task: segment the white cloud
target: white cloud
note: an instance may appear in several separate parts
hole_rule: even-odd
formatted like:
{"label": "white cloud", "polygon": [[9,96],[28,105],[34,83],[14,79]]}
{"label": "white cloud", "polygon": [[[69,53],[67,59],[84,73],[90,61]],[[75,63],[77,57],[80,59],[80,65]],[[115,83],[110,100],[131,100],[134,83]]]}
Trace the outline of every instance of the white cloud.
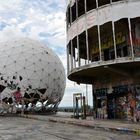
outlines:
{"label": "white cloud", "polygon": [[5,9],[9,10],[13,10],[18,9],[20,5],[22,0],[0,0],[0,11],[3,10],[7,10]]}
{"label": "white cloud", "polygon": [[11,18],[10,20],[10,24],[16,25],[18,21],[16,18]]}
{"label": "white cloud", "polygon": [[8,27],[4,29],[4,30],[0,32],[0,42],[8,40],[13,38],[13,39],[17,37],[25,37],[26,35],[22,32],[21,31],[21,30],[14,26],[8,26]]}

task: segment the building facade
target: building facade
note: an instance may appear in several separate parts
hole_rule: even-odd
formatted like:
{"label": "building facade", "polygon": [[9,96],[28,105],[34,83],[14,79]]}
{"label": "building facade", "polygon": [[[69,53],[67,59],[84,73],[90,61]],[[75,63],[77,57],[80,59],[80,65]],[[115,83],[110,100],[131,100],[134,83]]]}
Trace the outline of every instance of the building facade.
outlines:
{"label": "building facade", "polygon": [[101,118],[135,119],[139,120],[138,119],[140,108],[140,53],[140,0],[74,0],[70,0],[67,9],[66,13],[67,29],[67,61],[68,77],[69,79],[78,83],[92,84],[93,90],[94,104],[94,108],[96,113],[96,117]]}

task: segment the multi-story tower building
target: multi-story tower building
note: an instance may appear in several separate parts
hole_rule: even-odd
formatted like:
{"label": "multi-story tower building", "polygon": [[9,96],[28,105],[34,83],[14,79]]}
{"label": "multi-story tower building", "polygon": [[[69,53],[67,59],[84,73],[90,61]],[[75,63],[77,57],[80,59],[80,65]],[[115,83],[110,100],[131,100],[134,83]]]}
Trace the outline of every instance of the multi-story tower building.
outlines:
{"label": "multi-story tower building", "polygon": [[136,117],[136,113],[138,113],[140,109],[139,105],[140,105],[140,45],[140,0],[70,0],[69,5],[68,3],[66,14],[67,20],[67,59],[68,77],[69,79],[78,83],[92,84],[93,90],[94,104],[94,108],[96,113],[96,117],[103,118],[129,118]]}

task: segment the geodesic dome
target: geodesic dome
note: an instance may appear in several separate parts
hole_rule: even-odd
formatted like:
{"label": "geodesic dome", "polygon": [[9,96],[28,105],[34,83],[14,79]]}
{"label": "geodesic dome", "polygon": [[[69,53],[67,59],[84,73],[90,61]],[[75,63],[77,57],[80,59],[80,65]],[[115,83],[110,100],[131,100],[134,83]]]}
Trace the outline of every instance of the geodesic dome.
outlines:
{"label": "geodesic dome", "polygon": [[63,96],[65,88],[65,73],[64,68],[60,60],[56,54],[50,49],[44,45],[37,41],[25,38],[19,38],[21,39],[9,40],[11,41],[1,42],[0,45],[0,83],[1,97],[3,100],[7,99],[16,100],[15,95],[12,93],[16,93],[19,88],[21,96],[25,101],[35,102],[34,103],[38,101],[44,102],[45,100],[46,105],[50,105],[51,104],[55,106],[57,106],[61,100]]}

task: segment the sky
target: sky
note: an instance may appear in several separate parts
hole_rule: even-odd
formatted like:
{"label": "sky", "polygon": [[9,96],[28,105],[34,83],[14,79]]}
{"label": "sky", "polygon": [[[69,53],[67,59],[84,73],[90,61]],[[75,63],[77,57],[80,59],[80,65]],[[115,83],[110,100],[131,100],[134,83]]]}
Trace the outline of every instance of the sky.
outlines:
{"label": "sky", "polygon": [[[38,40],[43,43],[47,45],[50,48],[58,55],[62,62],[65,68],[66,74],[67,76],[66,43],[66,20],[65,16],[66,6],[66,0],[0,0],[0,41],[6,40],[7,38],[22,37],[27,37]],[[59,106],[73,106],[73,93],[81,93],[87,96],[86,91],[86,86],[84,85],[78,85],[75,83],[71,81],[66,78],[66,86],[65,93],[61,102]],[[92,98],[91,87],[92,86],[88,85],[88,104],[92,106]]]}

